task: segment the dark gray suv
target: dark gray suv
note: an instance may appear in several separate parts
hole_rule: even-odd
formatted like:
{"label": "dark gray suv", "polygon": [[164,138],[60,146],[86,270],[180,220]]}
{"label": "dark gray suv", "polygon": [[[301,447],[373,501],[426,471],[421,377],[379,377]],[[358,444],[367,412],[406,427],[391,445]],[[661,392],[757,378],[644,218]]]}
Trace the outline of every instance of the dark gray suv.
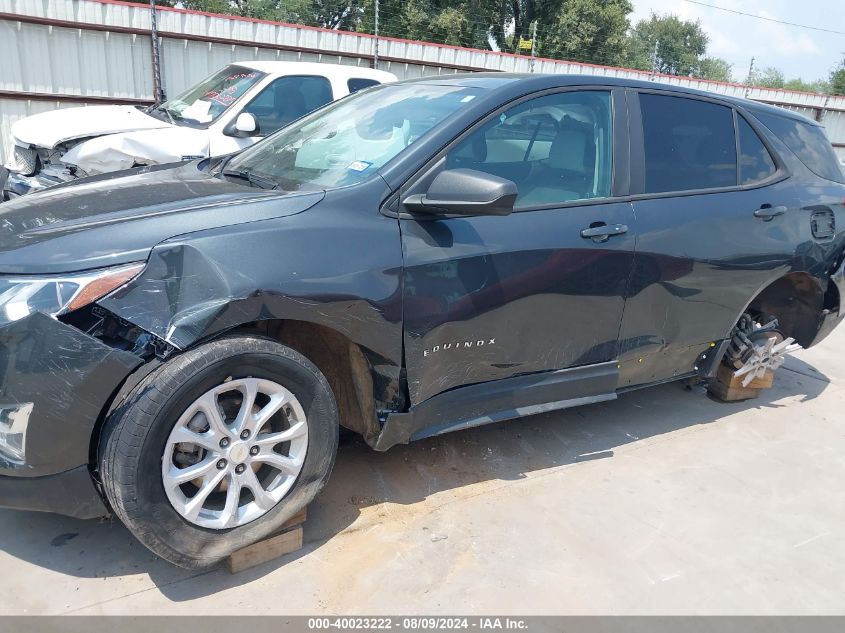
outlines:
{"label": "dark gray suv", "polygon": [[330,475],[341,425],[359,433],[377,450],[424,437],[508,418],[615,398],[624,391],[680,378],[713,376],[720,362],[749,379],[776,366],[792,341],[807,348],[824,338],[842,318],[845,179],[821,127],[800,115],[751,102],[658,85],[592,77],[482,74],[403,82],[370,89],[326,106],[234,156],[117,173],[61,185],[0,206],[0,505],[93,517],[113,511],[146,546],[177,565],[201,568],[273,532],[315,496]]}

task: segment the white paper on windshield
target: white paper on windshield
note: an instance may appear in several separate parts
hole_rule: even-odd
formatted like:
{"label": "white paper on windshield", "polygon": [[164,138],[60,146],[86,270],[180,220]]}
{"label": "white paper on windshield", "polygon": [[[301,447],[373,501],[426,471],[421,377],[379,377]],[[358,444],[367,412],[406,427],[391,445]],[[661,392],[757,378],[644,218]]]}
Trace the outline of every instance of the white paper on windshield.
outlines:
{"label": "white paper on windshield", "polygon": [[358,172],[362,172],[371,166],[371,162],[360,160],[356,160],[347,167],[347,169]]}
{"label": "white paper on windshield", "polygon": [[210,113],[211,103],[208,101],[204,101],[198,99],[180,113],[183,117],[195,120],[204,123],[211,121],[212,117]]}

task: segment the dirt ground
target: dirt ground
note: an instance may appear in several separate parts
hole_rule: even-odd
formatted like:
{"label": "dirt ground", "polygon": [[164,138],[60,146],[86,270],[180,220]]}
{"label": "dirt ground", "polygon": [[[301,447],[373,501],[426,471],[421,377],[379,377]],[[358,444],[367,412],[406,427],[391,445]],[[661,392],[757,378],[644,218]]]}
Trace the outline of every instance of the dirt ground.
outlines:
{"label": "dirt ground", "polygon": [[415,614],[845,614],[845,392],[845,327],[816,348],[795,354],[779,372],[774,387],[757,400],[734,404],[715,403],[700,390],[672,384],[625,394],[615,401],[460,432],[377,453],[355,440],[342,445],[330,485],[312,506],[305,528],[306,547],[300,552],[234,576],[223,570],[199,573],[178,569],[148,553],[118,522],[81,521],[38,513],[0,510],[0,614],[84,613],[89,614]]}

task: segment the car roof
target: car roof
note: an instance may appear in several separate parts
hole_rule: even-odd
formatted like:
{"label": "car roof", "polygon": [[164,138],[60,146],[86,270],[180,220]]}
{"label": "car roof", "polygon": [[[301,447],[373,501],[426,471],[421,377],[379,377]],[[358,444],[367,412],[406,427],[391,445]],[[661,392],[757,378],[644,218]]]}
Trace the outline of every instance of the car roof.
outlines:
{"label": "car roof", "polygon": [[524,93],[557,87],[598,85],[627,87],[653,90],[681,96],[701,96],[719,99],[750,111],[780,116],[819,125],[817,122],[797,112],[739,97],[729,96],[712,92],[655,82],[597,75],[511,73],[497,72],[486,72],[484,73],[466,73],[443,76],[435,76],[406,80],[399,83],[429,83],[477,88],[494,91],[521,88],[520,93]]}
{"label": "car roof", "polygon": [[251,60],[231,62],[233,64],[270,74],[289,75],[321,75],[331,79],[368,78],[384,83],[397,81],[395,75],[389,72],[356,66],[308,62]]}

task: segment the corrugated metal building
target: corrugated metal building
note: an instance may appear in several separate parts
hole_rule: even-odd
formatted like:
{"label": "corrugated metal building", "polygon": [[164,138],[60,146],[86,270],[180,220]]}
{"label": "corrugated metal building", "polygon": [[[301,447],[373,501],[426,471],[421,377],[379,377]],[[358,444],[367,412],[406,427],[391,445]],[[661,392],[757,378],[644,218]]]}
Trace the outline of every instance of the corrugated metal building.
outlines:
{"label": "corrugated metal building", "polygon": [[[0,157],[5,158],[11,124],[17,119],[49,109],[99,102],[151,103],[153,96],[149,6],[115,0],[0,0],[0,58],[5,62],[0,78]],[[164,8],[157,11],[164,89],[174,95],[229,62],[248,59],[295,60],[370,66],[373,58],[375,37],[369,35]],[[536,58],[533,72],[600,75],[650,80],[752,99],[796,110],[823,123],[840,158],[845,159],[845,98],[661,75],[626,69]],[[404,78],[435,74],[485,70],[527,72],[532,68],[530,57],[388,38],[379,38],[379,67]]]}

